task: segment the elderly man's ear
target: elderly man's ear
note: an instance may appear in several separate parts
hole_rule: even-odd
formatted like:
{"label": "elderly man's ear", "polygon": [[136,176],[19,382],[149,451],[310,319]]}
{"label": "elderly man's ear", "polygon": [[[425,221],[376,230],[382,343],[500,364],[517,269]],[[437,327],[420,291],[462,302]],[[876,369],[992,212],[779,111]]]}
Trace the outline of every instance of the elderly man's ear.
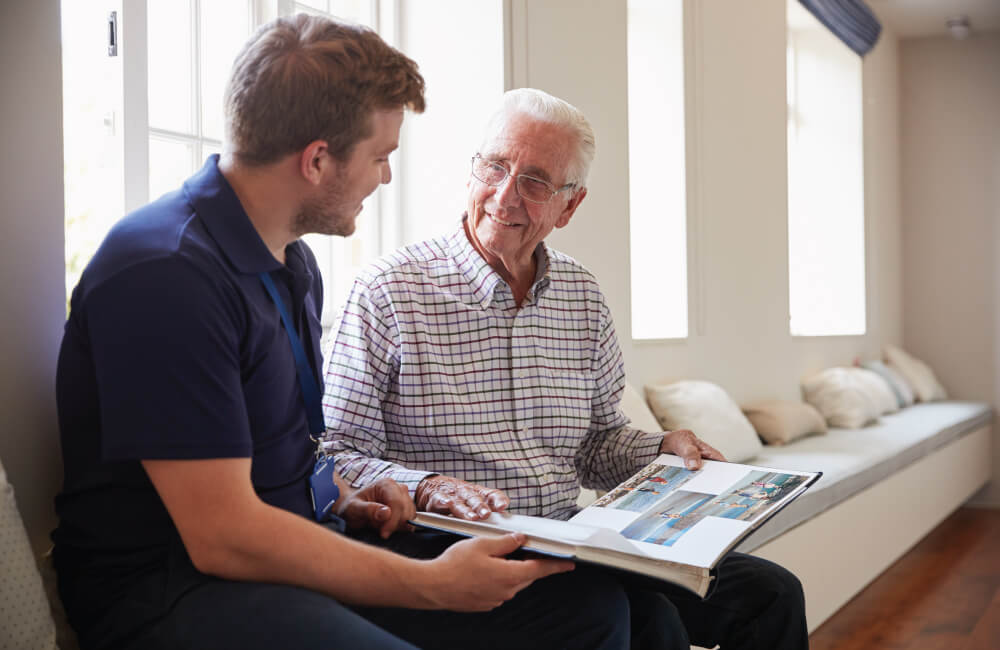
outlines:
{"label": "elderly man's ear", "polygon": [[565,227],[569,222],[579,205],[583,200],[587,193],[587,188],[581,188],[572,195],[568,202],[566,207],[559,217],[555,224],[555,227],[560,228]]}

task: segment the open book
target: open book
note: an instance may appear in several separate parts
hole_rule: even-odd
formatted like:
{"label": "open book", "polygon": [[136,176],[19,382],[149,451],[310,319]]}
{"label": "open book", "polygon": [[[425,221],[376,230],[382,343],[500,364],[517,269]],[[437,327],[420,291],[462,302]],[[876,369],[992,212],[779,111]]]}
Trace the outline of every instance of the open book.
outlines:
{"label": "open book", "polygon": [[821,473],[790,471],[706,460],[701,470],[686,470],[680,457],[663,454],[645,468],[567,521],[495,512],[484,521],[468,521],[449,516],[420,512],[412,523],[469,537],[523,532],[527,537],[524,550],[630,571],[677,584],[703,597],[709,592],[714,568],[723,556],[818,479]]}

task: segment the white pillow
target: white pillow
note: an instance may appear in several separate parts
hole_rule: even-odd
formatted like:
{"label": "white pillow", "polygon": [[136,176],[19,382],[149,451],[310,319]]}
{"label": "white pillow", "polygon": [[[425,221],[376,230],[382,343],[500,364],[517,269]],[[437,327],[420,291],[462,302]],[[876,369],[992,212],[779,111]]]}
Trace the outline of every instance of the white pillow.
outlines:
{"label": "white pillow", "polygon": [[878,408],[878,415],[893,413],[899,410],[899,403],[892,388],[886,380],[878,373],[868,369],[859,367],[855,367],[850,369],[875,401]]}
{"label": "white pillow", "polygon": [[710,382],[695,380],[684,380],[665,385],[646,387],[646,395],[651,409],[663,430],[688,429],[717,450],[730,462],[743,462],[754,457],[762,450],[763,446],[752,425],[737,405],[721,387]]}
{"label": "white pillow", "polygon": [[51,649],[56,648],[56,633],[49,605],[25,529],[17,508],[13,487],[8,483],[5,471],[0,462],[0,622],[0,648],[14,648]]}
{"label": "white pillow", "polygon": [[635,388],[631,384],[626,383],[620,407],[623,412],[631,421],[631,426],[645,432],[660,432],[662,428],[657,421],[646,402]]}
{"label": "white pillow", "polygon": [[924,402],[943,399],[947,399],[946,391],[937,379],[930,367],[922,361],[910,355],[898,347],[887,345],[884,350],[887,365],[901,374],[912,387],[917,399]]}
{"label": "white pillow", "polygon": [[848,368],[835,367],[826,369],[802,381],[803,399],[818,409],[830,426],[845,428],[859,428],[876,419],[879,414],[879,405],[869,394],[863,382]]}
{"label": "white pillow", "polygon": [[872,360],[862,364],[864,367],[877,373],[888,383],[896,395],[898,404],[900,408],[906,407],[912,405],[916,399],[912,388],[904,378],[895,370],[888,366],[880,360]]}

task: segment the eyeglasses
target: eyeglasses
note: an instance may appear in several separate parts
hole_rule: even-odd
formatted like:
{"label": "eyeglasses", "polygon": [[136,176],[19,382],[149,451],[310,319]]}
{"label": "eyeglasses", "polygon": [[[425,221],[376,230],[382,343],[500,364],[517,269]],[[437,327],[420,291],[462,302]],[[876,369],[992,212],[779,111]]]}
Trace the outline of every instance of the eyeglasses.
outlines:
{"label": "eyeglasses", "polygon": [[[520,174],[514,177],[517,194],[523,199],[530,202],[539,204],[546,203],[556,194],[576,186],[576,183],[568,183],[557,189],[547,181],[528,175]],[[490,186],[502,186],[511,174],[507,167],[501,163],[484,159],[479,153],[472,158],[472,174],[478,180]]]}

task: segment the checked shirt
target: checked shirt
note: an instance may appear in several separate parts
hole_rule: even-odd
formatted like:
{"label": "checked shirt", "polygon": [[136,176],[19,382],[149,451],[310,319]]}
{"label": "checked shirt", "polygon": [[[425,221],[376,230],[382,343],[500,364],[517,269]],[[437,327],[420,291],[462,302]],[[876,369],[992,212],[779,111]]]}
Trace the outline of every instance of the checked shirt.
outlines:
{"label": "checked shirt", "polygon": [[369,266],[356,280],[346,306],[332,331],[326,356],[323,407],[328,431],[323,441],[337,457],[337,471],[356,487],[385,476],[414,489],[426,475],[440,473],[504,491],[511,498],[510,512],[556,518],[572,516],[580,486],[609,489],[627,478],[656,457],[663,433],[645,433],[633,428],[619,407],[625,383],[622,359],[609,310],[593,276],[571,258],[540,244],[535,253],[539,271],[527,296],[518,309],[509,286],[472,247],[461,224],[452,234],[401,249]]}

